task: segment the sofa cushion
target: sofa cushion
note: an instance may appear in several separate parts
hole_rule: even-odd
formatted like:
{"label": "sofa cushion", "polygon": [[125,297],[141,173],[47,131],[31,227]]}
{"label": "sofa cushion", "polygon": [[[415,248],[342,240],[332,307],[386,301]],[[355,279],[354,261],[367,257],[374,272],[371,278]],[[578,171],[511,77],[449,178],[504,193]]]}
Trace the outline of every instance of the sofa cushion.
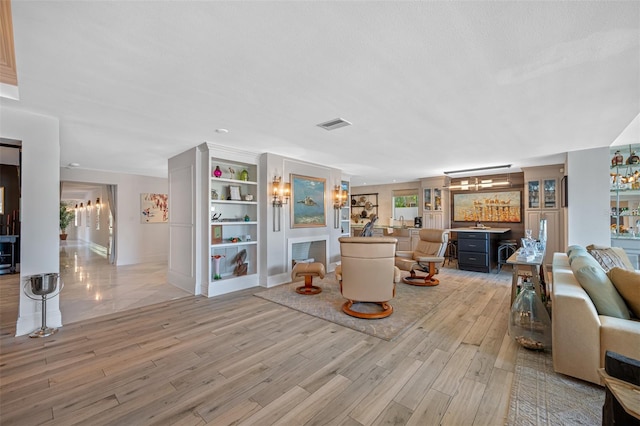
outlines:
{"label": "sofa cushion", "polygon": [[594,259],[587,255],[576,257],[573,261],[571,265],[575,278],[588,294],[599,314],[625,319],[630,319],[629,311],[624,301],[608,277],[603,269]]}
{"label": "sofa cushion", "polygon": [[575,253],[581,253],[585,254],[587,252],[586,248],[580,245],[572,245],[568,247],[567,252],[566,251],[567,256],[570,256]]}
{"label": "sofa cushion", "polygon": [[579,268],[587,265],[602,268],[602,267],[594,257],[590,255],[586,250],[583,252],[573,252],[569,258],[569,262],[570,266],[575,274],[576,267],[574,267],[574,263],[579,260],[578,264]]}
{"label": "sofa cushion", "polygon": [[631,270],[634,269],[631,263],[623,249],[611,247],[605,247],[590,245],[587,248],[588,252],[597,260],[606,272],[615,267],[618,267]]}
{"label": "sofa cushion", "polygon": [[567,251],[568,261],[570,265],[576,257],[584,256],[588,256],[589,254],[586,248],[582,246],[575,245],[571,245]]}
{"label": "sofa cushion", "polygon": [[636,318],[640,318],[640,272],[632,271],[617,267],[613,267],[607,274],[618,292],[626,303]]}

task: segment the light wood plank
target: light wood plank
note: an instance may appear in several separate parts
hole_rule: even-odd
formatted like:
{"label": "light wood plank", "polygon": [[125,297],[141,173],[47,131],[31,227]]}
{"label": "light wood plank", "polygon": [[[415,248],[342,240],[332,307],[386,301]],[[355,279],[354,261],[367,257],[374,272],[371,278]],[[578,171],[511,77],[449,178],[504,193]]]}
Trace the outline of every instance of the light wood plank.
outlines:
{"label": "light wood plank", "polygon": [[395,423],[421,425],[471,420],[479,424],[501,423],[506,417],[517,347],[506,333],[510,276],[456,271],[456,279],[431,290],[447,292],[439,303],[433,303],[426,314],[394,341],[381,340],[252,296],[256,288],[209,299],[192,296],[65,325],[52,339],[15,338],[0,323],[0,424],[71,424],[75,422],[97,424],[247,424],[364,425]]}
{"label": "light wood plank", "polygon": [[406,426],[415,426],[440,425],[441,420],[449,404],[451,397],[433,389],[430,389],[426,394],[406,424]]}
{"label": "light wood plank", "polygon": [[395,371],[384,379],[380,386],[374,388],[354,410],[348,415],[363,424],[370,424],[375,420],[385,407],[395,396],[399,391],[410,379],[423,363],[418,360],[414,360],[407,358]]}
{"label": "light wood plank", "polygon": [[471,425],[474,421],[477,410],[485,390],[485,384],[467,379],[463,379],[455,395],[452,399],[442,419],[441,423],[443,426],[448,425],[454,426],[465,425]]}

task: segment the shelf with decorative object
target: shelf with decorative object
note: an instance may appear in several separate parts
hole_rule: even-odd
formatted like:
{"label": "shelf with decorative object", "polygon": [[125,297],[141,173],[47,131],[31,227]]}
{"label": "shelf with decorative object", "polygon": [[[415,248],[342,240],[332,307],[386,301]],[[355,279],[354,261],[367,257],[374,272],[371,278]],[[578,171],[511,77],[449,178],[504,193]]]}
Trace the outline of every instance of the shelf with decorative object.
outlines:
{"label": "shelf with decorative object", "polygon": [[351,220],[355,223],[368,222],[371,215],[378,215],[378,193],[366,193],[362,194],[352,194],[350,197],[351,201]]}
{"label": "shelf with decorative object", "polygon": [[[216,289],[221,278],[228,281],[228,286],[235,278],[240,286],[247,281],[247,277],[257,274],[258,218],[258,196],[257,165],[232,161],[212,156],[210,162],[210,215],[211,223],[210,236],[211,240],[210,253],[211,260],[208,274],[210,281],[211,293],[217,294]],[[219,273],[215,271],[216,264],[215,257],[220,256],[218,263]],[[244,256],[242,263],[238,263],[238,256]],[[217,226],[221,226],[219,234],[216,230]]]}
{"label": "shelf with decorative object", "polygon": [[261,199],[259,184],[259,154],[205,143],[169,159],[169,201],[174,203],[170,220],[170,253],[168,278],[171,283],[195,294],[202,294],[210,297],[259,285],[259,264],[258,260],[260,231],[259,210]]}
{"label": "shelf with decorative object", "polygon": [[340,209],[340,220],[341,236],[350,236],[351,210],[351,206],[349,201],[350,197],[350,182],[346,181],[341,181],[341,187],[343,202]]}
{"label": "shelf with decorative object", "polygon": [[[640,235],[640,159],[636,154],[640,145],[630,145],[628,151],[618,146],[611,150],[610,175],[610,198],[611,203],[610,226],[612,237],[612,246],[620,246],[620,240],[632,241],[638,239]],[[640,252],[640,245],[634,247],[627,244],[624,248],[635,263]]]}

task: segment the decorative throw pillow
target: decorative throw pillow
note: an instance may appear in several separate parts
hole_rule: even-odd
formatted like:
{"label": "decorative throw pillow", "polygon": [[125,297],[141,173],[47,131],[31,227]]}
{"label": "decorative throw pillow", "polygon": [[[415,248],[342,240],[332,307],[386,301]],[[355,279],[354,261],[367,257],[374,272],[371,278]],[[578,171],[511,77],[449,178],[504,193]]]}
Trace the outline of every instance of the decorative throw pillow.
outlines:
{"label": "decorative throw pillow", "polygon": [[600,248],[593,245],[587,246],[588,252],[596,259],[606,272],[615,267],[619,267],[625,269],[633,270],[633,266],[624,252],[624,250],[611,247]]}
{"label": "decorative throw pillow", "polygon": [[630,319],[629,310],[624,301],[600,265],[591,263],[594,261],[587,256],[583,256],[575,259],[571,265],[574,275],[579,283],[587,293],[594,304],[598,314],[625,319]]}
{"label": "decorative throw pillow", "polygon": [[630,271],[622,268],[614,267],[607,274],[618,292],[636,317],[640,319],[640,273],[635,271]]}

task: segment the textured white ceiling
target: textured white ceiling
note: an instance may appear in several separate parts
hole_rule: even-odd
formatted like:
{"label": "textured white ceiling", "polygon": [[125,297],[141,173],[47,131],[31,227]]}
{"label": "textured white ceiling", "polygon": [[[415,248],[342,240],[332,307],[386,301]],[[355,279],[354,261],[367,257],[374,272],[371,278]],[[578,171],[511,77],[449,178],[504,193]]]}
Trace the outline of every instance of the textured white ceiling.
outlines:
{"label": "textured white ceiling", "polygon": [[[610,145],[640,112],[640,2],[542,2],[418,2],[262,1],[258,2],[180,1],[12,1],[20,96],[20,101],[1,100],[5,104],[60,117],[61,166],[77,161],[84,168],[166,177],[167,158],[205,141],[260,152],[266,151],[342,169],[356,184],[414,180],[449,170],[508,163],[516,167],[561,159],[560,152]],[[342,116],[354,125],[328,132],[315,124]],[[229,128],[228,134],[215,133],[216,128]]]}

